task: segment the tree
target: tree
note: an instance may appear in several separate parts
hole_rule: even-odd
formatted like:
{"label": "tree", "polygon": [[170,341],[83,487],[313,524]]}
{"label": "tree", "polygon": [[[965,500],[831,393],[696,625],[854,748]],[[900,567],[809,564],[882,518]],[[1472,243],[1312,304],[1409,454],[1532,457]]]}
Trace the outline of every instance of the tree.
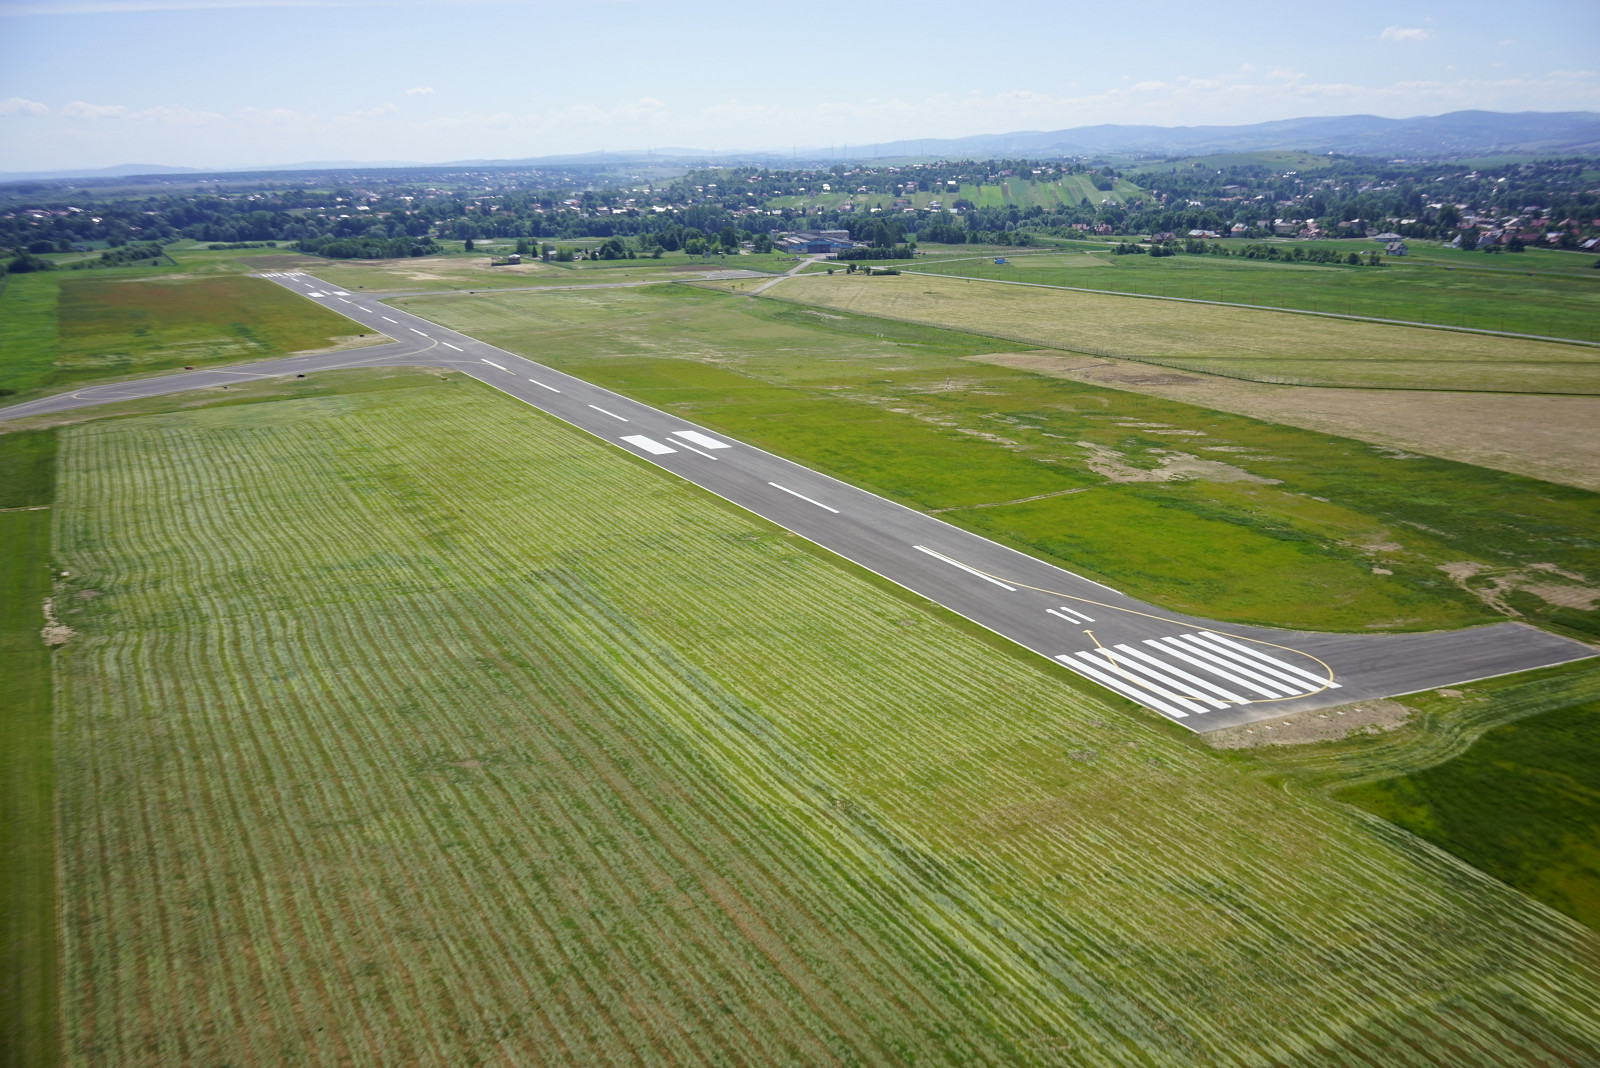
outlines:
{"label": "tree", "polygon": [[736,230],[730,226],[724,226],[719,233],[719,243],[724,250],[731,252],[737,252],[739,247],[739,238]]}
{"label": "tree", "polygon": [[465,239],[464,246],[464,250],[470,252],[475,250],[475,245],[473,239],[469,237]]}

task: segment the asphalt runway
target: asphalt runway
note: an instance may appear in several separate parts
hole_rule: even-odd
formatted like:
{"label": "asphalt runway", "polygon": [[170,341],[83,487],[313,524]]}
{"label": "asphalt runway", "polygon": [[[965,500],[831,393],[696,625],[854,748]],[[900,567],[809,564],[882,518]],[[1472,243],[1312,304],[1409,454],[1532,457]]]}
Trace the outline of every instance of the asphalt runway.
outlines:
{"label": "asphalt runway", "polygon": [[361,366],[414,365],[453,367],[746,509],[967,618],[1140,705],[1201,732],[1374,698],[1395,696],[1596,656],[1595,648],[1512,621],[1459,631],[1412,634],[1330,634],[1230,625],[1169,612],[804,467],[363,296],[340,290],[301,272],[264,276],[375,331],[397,339],[395,344],[95,387],[0,410],[1,420],[259,378]]}

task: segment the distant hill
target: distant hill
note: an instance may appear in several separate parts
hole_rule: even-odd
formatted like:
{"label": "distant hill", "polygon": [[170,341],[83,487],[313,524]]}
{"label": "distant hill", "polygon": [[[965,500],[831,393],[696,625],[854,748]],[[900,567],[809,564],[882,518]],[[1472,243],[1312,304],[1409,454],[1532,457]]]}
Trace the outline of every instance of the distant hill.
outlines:
{"label": "distant hill", "polygon": [[1414,159],[1443,159],[1500,155],[1533,156],[1600,155],[1600,112],[1460,112],[1396,120],[1368,115],[1292,119],[1239,126],[1172,127],[1106,124],[1051,131],[1022,131],[947,139],[919,139],[824,149],[815,146],[792,152],[716,152],[686,147],[566,154],[517,159],[480,159],[433,163],[320,162],[218,170],[131,164],[92,170],[0,174],[0,182],[171,174],[202,174],[441,167],[613,166],[645,163],[807,165],[823,161],[918,157],[966,158],[1128,155],[1148,158],[1284,150]]}
{"label": "distant hill", "polygon": [[1160,127],[1156,126],[1100,125],[1045,132],[1027,131],[943,140],[907,140],[876,146],[875,152],[887,156],[913,155],[972,156],[1118,154],[1173,156],[1286,149],[1393,158],[1451,158],[1491,155],[1586,155],[1600,153],[1600,114],[1591,112],[1521,113],[1462,111],[1438,116],[1397,119],[1366,115],[1293,119],[1242,126]]}

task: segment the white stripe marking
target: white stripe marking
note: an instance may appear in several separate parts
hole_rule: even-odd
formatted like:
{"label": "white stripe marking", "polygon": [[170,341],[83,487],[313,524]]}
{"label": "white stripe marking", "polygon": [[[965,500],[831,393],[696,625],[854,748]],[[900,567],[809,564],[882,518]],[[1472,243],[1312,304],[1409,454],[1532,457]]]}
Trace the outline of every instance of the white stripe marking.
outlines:
{"label": "white stripe marking", "polygon": [[1201,642],[1192,635],[1184,635],[1167,639],[1170,643],[1181,644],[1183,648],[1203,658],[1222,665],[1235,672],[1241,674],[1283,694],[1298,695],[1303,691],[1299,688],[1291,687],[1260,672],[1236,662],[1242,659],[1235,656],[1231,659],[1225,658],[1219,650]]}
{"label": "white stripe marking", "polygon": [[463,350],[454,345],[447,342],[441,342],[444,346],[455,351],[459,352],[463,351]]}
{"label": "white stripe marking", "polygon": [[[1218,709],[1227,708],[1226,703],[1211,698],[1171,691],[1165,687],[1176,685],[1173,681],[1150,669],[1129,661],[1121,662],[1107,649],[1102,647],[1091,651],[1082,651],[1077,654],[1080,658],[1098,662],[1101,657],[1109,664],[1113,672],[1118,673],[1132,684],[1149,689],[1159,695],[1175,702],[1181,707],[1203,714],[1207,711],[1203,703]],[[1130,669],[1156,680],[1162,685],[1157,685],[1129,674]]]}
{"label": "white stripe marking", "polygon": [[730,445],[694,430],[680,430],[672,432],[674,436],[685,439],[707,449],[717,449],[730,448]]}
{"label": "white stripe marking", "polygon": [[1055,615],[1072,623],[1086,622],[1093,623],[1095,619],[1079,611],[1062,605],[1059,610],[1055,609],[1046,609],[1047,613]]}
{"label": "white stripe marking", "polygon": [[1201,632],[1206,635],[1256,658],[1278,666],[1291,673],[1305,678],[1317,685],[1329,688],[1342,688],[1339,684],[1276,658],[1268,654],[1233,641],[1222,635],[1211,632]]}
{"label": "white stripe marking", "polygon": [[423,332],[415,328],[410,328],[412,332],[418,333],[420,336],[429,337]]}
{"label": "white stripe marking", "polygon": [[592,404],[587,406],[620,421],[627,422],[631,421],[626,418]]}
{"label": "white stripe marking", "polygon": [[1292,693],[1301,694],[1308,692],[1310,687],[1306,682],[1294,676],[1263,663],[1258,662],[1255,658],[1245,656],[1228,648],[1207,634],[1196,634],[1184,636],[1213,650],[1220,656],[1245,664],[1259,673],[1274,680],[1280,680],[1277,685],[1290,687]]}
{"label": "white stripe marking", "polygon": [[495,368],[504,371],[508,371],[505,367],[487,359],[481,359],[481,361]]}
{"label": "white stripe marking", "polygon": [[716,457],[682,441],[678,442],[681,447],[706,458],[715,461]]}
{"label": "white stripe marking", "polygon": [[1173,718],[1188,718],[1188,713],[1167,704],[1144,692],[1134,691],[1124,683],[1112,676],[1106,675],[1089,665],[1077,662],[1064,655],[1059,655],[1054,658],[1065,666],[1082,676],[1087,677],[1145,707],[1153,708]]}
{"label": "white stripe marking", "polygon": [[621,439],[652,455],[661,455],[674,453],[678,450],[643,435],[629,435]]}
{"label": "white stripe marking", "polygon": [[353,304],[354,302],[342,297],[338,298],[343,302],[349,304]]}
{"label": "white stripe marking", "polygon": [[1155,639],[1148,639],[1145,643],[1160,651],[1176,657],[1199,668],[1225,679],[1232,684],[1251,691],[1267,699],[1276,699],[1279,695],[1256,684],[1222,667],[1206,662],[1189,653],[1174,640],[1167,639],[1165,644]]}
{"label": "white stripe marking", "polygon": [[345,297],[350,295],[348,291],[334,291],[334,295],[342,297]]}
{"label": "white stripe marking", "polygon": [[398,325],[397,321],[385,316],[380,315],[380,318],[382,318],[386,321]]}
{"label": "white stripe marking", "polygon": [[1012,592],[1016,592],[1016,587],[1010,585],[967,566],[924,546],[914,544],[913,548],[935,557],[962,570]]}
{"label": "white stripe marking", "polygon": [[554,387],[530,378],[527,381],[549,391],[559,393],[562,391]]}
{"label": "white stripe marking", "polygon": [[1217,695],[1230,702],[1238,704],[1249,703],[1248,699],[1239,696],[1163,661],[1157,659],[1130,645],[1120,644],[1115,647],[1125,654],[1154,665],[1164,671]]}
{"label": "white stripe marking", "polygon": [[781,491],[796,497],[832,513],[839,514],[839,510],[831,507],[804,495],[773,482],[767,484]]}

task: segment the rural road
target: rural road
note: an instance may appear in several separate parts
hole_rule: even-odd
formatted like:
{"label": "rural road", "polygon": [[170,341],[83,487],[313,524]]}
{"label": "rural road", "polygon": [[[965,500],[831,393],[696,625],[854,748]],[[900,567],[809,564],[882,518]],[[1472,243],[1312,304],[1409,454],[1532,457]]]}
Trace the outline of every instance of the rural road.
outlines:
{"label": "rural road", "polygon": [[396,344],[103,386],[0,409],[0,420],[264,377],[372,365],[451,366],[756,514],[967,618],[1198,733],[1373,698],[1388,697],[1596,656],[1595,648],[1511,621],[1460,631],[1391,635],[1300,632],[1226,624],[1172,613],[797,464],[389,306],[336,289],[302,272],[266,277],[373,330],[398,339]]}

